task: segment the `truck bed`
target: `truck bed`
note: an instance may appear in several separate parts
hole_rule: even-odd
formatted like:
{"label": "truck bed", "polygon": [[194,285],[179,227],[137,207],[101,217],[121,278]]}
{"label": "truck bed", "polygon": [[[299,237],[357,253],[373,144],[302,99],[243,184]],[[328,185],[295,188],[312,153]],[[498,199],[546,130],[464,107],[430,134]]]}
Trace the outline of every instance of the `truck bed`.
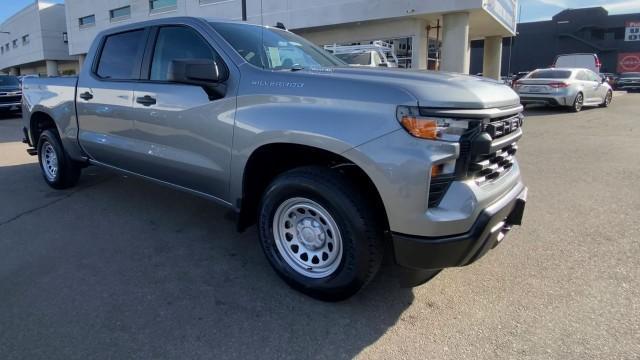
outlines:
{"label": "truck bed", "polygon": [[[71,143],[77,143],[77,137],[78,123],[77,123],[75,102],[76,86],[78,81],[78,77],[52,77],[48,78],[25,78],[23,84],[23,124],[27,134],[27,140],[34,148],[38,141],[37,136],[39,132],[32,131],[32,122],[34,113],[41,113],[41,116],[47,116],[55,121],[58,132],[64,145]],[[69,146],[69,148],[74,148],[74,146]]]}

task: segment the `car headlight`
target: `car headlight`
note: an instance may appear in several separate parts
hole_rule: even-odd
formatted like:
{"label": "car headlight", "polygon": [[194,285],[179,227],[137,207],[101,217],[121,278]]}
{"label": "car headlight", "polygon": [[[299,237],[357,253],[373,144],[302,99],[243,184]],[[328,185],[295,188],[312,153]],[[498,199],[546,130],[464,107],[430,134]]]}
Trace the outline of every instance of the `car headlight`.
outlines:
{"label": "car headlight", "polygon": [[419,107],[401,106],[397,107],[397,119],[401,124],[412,136],[423,139],[438,140],[455,142],[459,141],[460,137],[469,129],[469,120],[427,116],[421,116]]}

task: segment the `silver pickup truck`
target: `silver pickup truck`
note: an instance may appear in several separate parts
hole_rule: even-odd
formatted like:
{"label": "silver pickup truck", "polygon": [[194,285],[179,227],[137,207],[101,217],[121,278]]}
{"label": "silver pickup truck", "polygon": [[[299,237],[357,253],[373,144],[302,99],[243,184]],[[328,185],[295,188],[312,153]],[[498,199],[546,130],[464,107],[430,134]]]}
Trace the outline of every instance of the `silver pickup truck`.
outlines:
{"label": "silver pickup truck", "polygon": [[353,68],[293,33],[281,29],[224,21],[184,17],[153,20],[110,29],[97,36],[78,78],[25,79],[23,117],[28,153],[38,156],[45,182],[57,190],[72,187],[78,182],[82,167],[95,165],[135,175],[208,198],[235,211],[240,231],[256,223],[262,248],[272,267],[290,286],[316,298],[331,301],[345,299],[356,293],[378,273],[385,252],[401,268],[425,274],[425,280],[445,268],[471,264],[500,242],[512,227],[521,223],[527,194],[515,156],[522,133],[523,118],[519,97],[507,86],[475,77],[453,74],[383,68]]}

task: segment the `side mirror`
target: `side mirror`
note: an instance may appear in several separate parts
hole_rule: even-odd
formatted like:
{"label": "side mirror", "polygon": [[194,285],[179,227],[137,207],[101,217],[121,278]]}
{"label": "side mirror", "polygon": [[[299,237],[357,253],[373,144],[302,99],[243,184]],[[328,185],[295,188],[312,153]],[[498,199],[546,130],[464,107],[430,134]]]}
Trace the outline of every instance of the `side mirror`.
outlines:
{"label": "side mirror", "polygon": [[180,59],[178,60],[172,60],[169,66],[168,73],[168,80],[174,82],[201,86],[206,91],[210,98],[223,97],[225,96],[226,87],[223,83],[229,78],[229,71],[225,65],[210,59]]}
{"label": "side mirror", "polygon": [[171,61],[168,71],[168,80],[175,82],[198,85],[208,85],[220,83],[227,80],[229,74],[227,69],[223,64],[222,66],[213,60],[205,59],[182,59]]}

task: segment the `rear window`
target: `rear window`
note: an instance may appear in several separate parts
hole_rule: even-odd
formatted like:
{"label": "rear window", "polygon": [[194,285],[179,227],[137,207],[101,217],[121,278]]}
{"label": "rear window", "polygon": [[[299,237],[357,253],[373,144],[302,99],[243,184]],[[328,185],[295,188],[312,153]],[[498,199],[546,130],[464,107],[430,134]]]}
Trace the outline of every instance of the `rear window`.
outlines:
{"label": "rear window", "polygon": [[108,36],[105,41],[100,57],[97,71],[97,75],[105,79],[112,79],[127,80],[139,78],[139,65],[144,48],[145,42],[143,37],[145,32],[143,29],[134,31]]}
{"label": "rear window", "polygon": [[542,70],[540,71],[536,71],[530,74],[527,78],[532,79],[567,79],[571,76],[572,72],[563,70]]}
{"label": "rear window", "polygon": [[370,65],[371,63],[371,53],[353,53],[349,54],[336,54],[334,55],[348,64],[366,65]]}

